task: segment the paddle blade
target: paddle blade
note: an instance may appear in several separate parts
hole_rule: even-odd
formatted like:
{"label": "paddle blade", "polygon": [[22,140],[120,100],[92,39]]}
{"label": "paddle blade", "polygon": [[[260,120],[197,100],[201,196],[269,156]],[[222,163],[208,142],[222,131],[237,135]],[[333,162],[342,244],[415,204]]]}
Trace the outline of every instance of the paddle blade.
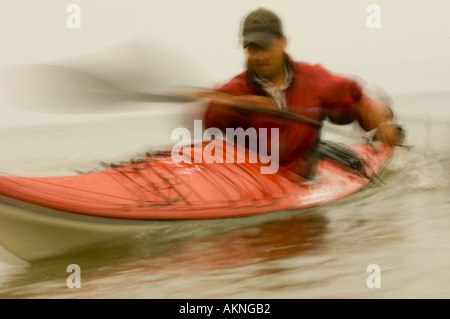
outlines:
{"label": "paddle blade", "polygon": [[120,101],[122,97],[119,91],[101,79],[78,70],[56,65],[47,65],[31,64],[29,65],[22,65],[10,66],[2,69],[0,73],[0,95],[9,108],[43,112],[60,113],[73,113],[92,112],[105,110],[106,106],[111,105]]}
{"label": "paddle blade", "polygon": [[133,40],[111,46],[99,51],[73,57],[49,64],[35,64],[11,66],[0,69],[0,95],[2,99],[1,104],[7,104],[9,108],[40,112],[55,113],[80,113],[128,111],[137,109],[141,110],[149,105],[142,105],[142,102],[185,102],[185,100],[173,96],[172,92],[175,87],[190,85],[201,85],[205,83],[202,73],[196,65],[194,59],[188,58],[183,50],[157,42]]}

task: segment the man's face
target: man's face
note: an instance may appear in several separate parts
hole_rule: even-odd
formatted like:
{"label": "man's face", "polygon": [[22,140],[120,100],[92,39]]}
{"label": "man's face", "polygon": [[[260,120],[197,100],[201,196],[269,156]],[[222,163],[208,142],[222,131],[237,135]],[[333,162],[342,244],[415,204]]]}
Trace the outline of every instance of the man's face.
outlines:
{"label": "man's face", "polygon": [[286,38],[283,36],[279,37],[275,37],[269,45],[259,45],[255,43],[251,43],[245,47],[245,52],[247,56],[247,62],[248,68],[260,76],[264,78],[269,79],[279,74],[283,70],[284,64],[284,54],[286,47]]}

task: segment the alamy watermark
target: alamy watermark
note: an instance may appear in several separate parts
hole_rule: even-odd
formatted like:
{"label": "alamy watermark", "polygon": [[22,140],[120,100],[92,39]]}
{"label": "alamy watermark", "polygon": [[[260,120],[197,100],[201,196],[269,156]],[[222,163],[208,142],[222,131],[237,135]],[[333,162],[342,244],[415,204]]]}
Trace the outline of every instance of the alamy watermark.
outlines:
{"label": "alamy watermark", "polygon": [[[279,168],[279,128],[270,128],[270,139],[267,128],[248,128],[245,130],[242,128],[226,128],[224,137],[222,131],[217,128],[209,128],[203,131],[203,127],[202,120],[194,120],[193,139],[191,135],[191,131],[186,128],[177,128],[172,131],[171,140],[179,140],[173,147],[171,153],[171,158],[176,163],[191,163],[245,163],[247,159],[249,163],[255,163],[270,164],[267,166],[261,166],[260,170],[261,174],[273,174],[277,172]],[[190,145],[194,143],[209,140],[208,144],[200,150],[202,152],[195,152],[192,157]],[[235,156],[235,148],[236,144],[243,146],[248,150],[248,158],[245,156]],[[219,145],[216,140],[227,140],[227,142]],[[210,139],[214,136],[214,140]],[[222,146],[225,145],[225,150]]]}
{"label": "alamy watermark", "polygon": [[77,29],[81,28],[81,9],[79,5],[77,4],[71,4],[67,6],[66,11],[69,15],[66,20],[66,24],[69,29]]}
{"label": "alamy watermark", "polygon": [[370,13],[366,21],[366,26],[371,29],[380,28],[381,28],[381,9],[379,5],[377,4],[371,4],[367,6],[366,11],[368,13]]}
{"label": "alamy watermark", "polygon": [[66,284],[68,288],[81,288],[81,269],[79,265],[75,264],[71,264],[67,266],[66,271],[67,272],[71,273],[68,277],[66,281]]}
{"label": "alamy watermark", "polygon": [[366,272],[371,273],[367,278],[366,280],[366,284],[368,288],[381,288],[381,267],[377,264],[371,264],[367,266],[366,271]]}

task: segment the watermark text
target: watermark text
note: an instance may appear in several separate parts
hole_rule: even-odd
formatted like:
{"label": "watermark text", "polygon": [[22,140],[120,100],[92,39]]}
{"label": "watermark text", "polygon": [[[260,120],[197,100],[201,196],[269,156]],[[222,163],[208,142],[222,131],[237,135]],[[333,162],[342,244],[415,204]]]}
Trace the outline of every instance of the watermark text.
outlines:
{"label": "watermark text", "polygon": [[81,288],[81,270],[79,265],[75,264],[71,264],[67,266],[66,272],[70,272],[71,273],[68,277],[66,281],[66,284],[68,288]]}
{"label": "watermark text", "polygon": [[75,4],[71,4],[67,6],[66,11],[68,13],[70,13],[66,20],[66,24],[69,29],[80,29],[81,27],[81,9],[79,5]]}
{"label": "watermark text", "polygon": [[381,288],[381,269],[379,265],[377,264],[371,264],[367,266],[366,271],[366,272],[371,273],[367,278],[366,283],[367,287],[371,289],[374,288]]}
{"label": "watermark text", "polygon": [[366,20],[366,24],[369,29],[377,29],[381,28],[381,9],[379,5],[377,4],[371,4],[367,6],[366,11],[369,15]]}
{"label": "watermark text", "polygon": [[[217,143],[218,140],[225,140],[222,131],[217,128],[209,128],[203,131],[202,120],[194,120],[194,137],[192,138],[190,130],[186,128],[177,128],[172,131],[171,140],[179,140],[173,147],[171,153],[172,160],[177,163],[183,162],[188,163],[244,163],[247,161],[250,163],[255,163],[270,164],[267,166],[261,166],[260,170],[261,174],[272,174],[277,172],[279,167],[279,128],[270,128],[270,138],[267,128],[249,128],[245,130],[242,128],[227,128],[225,135],[227,142],[224,149],[222,143]],[[195,152],[192,157],[190,145],[196,141],[207,141],[211,141],[199,152]],[[235,145],[243,146],[248,152],[248,158],[239,153],[235,153]]]}

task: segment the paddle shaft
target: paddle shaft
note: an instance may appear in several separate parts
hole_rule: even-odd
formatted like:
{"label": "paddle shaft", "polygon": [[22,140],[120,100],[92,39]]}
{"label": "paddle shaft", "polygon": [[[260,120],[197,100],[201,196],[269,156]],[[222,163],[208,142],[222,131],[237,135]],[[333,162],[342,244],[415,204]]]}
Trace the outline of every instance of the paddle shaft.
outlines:
{"label": "paddle shaft", "polygon": [[[318,128],[322,128],[322,123],[318,121],[305,117],[295,113],[283,110],[271,109],[259,107],[252,104],[248,104],[240,102],[233,102],[229,100],[214,99],[214,101],[219,102],[230,105],[237,108],[245,109],[286,119],[291,120],[298,122]],[[165,95],[148,93],[136,92],[130,92],[125,94],[128,100],[139,101],[153,101],[176,102],[189,102],[198,100],[202,100],[202,98],[188,98],[180,96],[172,95]]]}

